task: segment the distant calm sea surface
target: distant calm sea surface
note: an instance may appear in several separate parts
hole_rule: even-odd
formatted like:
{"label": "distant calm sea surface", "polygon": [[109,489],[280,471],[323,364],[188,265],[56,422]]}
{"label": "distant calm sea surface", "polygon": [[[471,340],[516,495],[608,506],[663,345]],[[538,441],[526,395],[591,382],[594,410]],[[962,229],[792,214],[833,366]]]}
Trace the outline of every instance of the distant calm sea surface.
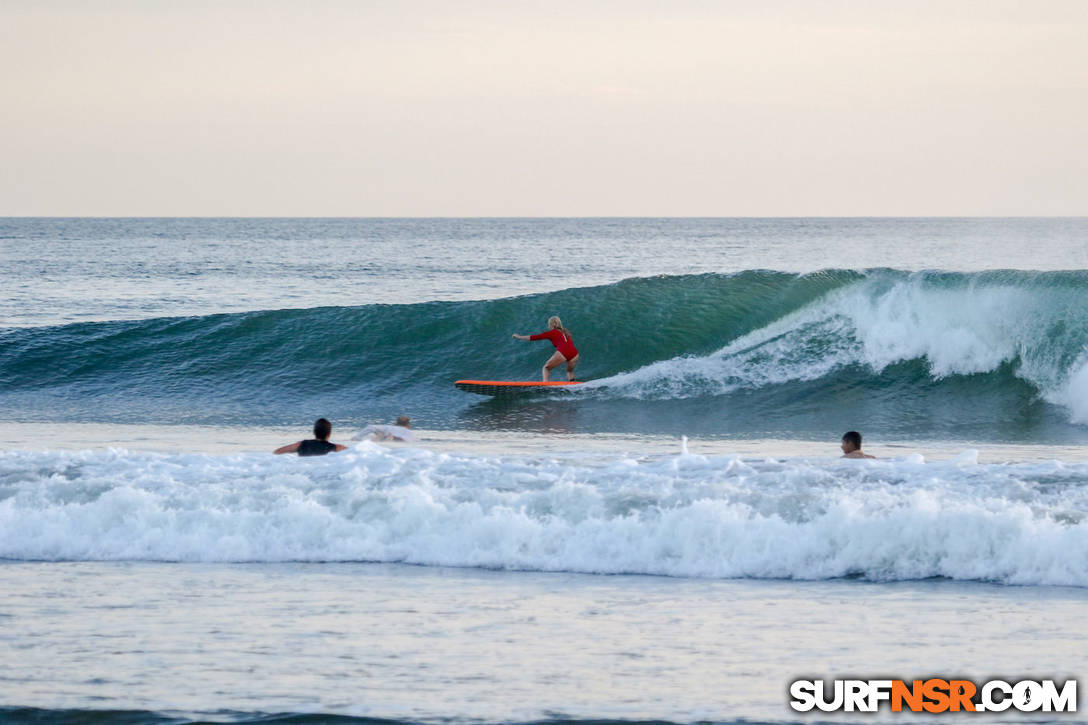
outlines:
{"label": "distant calm sea surface", "polygon": [[[15,219],[0,222],[0,722],[53,722],[321,721],[330,714],[402,722],[625,720],[795,722],[785,691],[801,675],[1082,677],[1088,594],[1088,219]],[[510,402],[471,396],[452,387],[457,378],[535,379],[551,346],[512,340],[510,334],[540,332],[558,313],[581,349],[581,389]],[[272,447],[303,437],[320,414],[350,451],[315,460],[271,456]],[[422,440],[414,446],[351,442],[352,431],[410,413]],[[837,459],[838,437],[861,429],[875,462]]]}

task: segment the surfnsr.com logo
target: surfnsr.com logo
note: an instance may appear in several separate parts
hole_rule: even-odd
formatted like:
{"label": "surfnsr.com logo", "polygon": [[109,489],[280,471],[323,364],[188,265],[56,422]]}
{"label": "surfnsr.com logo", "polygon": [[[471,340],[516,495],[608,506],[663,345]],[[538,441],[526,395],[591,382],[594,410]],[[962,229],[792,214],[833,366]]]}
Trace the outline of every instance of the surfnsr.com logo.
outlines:
{"label": "surfnsr.com logo", "polygon": [[816,709],[821,711],[876,712],[886,703],[893,712],[1001,712],[1011,709],[1023,712],[1077,712],[1077,681],[1070,679],[1059,685],[1053,680],[1023,680],[1012,683],[996,679],[978,685],[970,680],[931,678],[926,680],[856,679],[834,680],[828,688],[823,680],[796,680],[790,684],[790,706],[794,711],[807,712]]}

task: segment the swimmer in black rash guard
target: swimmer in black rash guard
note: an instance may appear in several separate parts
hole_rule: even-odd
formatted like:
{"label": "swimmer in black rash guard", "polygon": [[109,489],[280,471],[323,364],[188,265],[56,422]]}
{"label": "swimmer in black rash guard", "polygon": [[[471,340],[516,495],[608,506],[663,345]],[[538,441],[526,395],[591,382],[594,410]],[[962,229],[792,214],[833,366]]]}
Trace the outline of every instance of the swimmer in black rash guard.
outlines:
{"label": "swimmer in black rash guard", "polygon": [[315,456],[324,455],[328,453],[346,450],[346,446],[329,442],[327,438],[331,435],[332,425],[326,418],[319,418],[314,425],[313,431],[315,438],[304,440],[291,444],[283,446],[275,450],[274,454],[296,453],[300,456]]}

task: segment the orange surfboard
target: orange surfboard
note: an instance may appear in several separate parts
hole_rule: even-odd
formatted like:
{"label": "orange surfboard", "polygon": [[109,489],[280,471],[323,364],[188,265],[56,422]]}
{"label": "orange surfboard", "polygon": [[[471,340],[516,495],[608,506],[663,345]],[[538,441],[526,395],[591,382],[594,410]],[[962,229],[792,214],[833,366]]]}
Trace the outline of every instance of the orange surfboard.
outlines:
{"label": "orange surfboard", "polygon": [[506,381],[480,380],[457,380],[454,385],[459,389],[476,394],[491,396],[511,396],[558,387],[568,387],[583,384],[579,382]]}

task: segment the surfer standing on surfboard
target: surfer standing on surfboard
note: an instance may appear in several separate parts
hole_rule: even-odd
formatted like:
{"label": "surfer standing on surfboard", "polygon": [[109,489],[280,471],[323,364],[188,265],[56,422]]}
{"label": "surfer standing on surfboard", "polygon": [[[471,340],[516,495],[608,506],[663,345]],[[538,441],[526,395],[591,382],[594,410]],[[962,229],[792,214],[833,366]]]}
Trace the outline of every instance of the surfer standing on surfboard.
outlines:
{"label": "surfer standing on surfboard", "polygon": [[545,364],[542,370],[542,378],[544,382],[549,382],[550,371],[566,361],[567,367],[567,375],[569,382],[574,380],[573,372],[579,358],[578,350],[574,345],[569,330],[563,327],[560,318],[556,316],[551,316],[548,321],[549,331],[529,336],[517,334],[513,334],[513,338],[528,341],[547,339],[551,341],[557,350]]}

